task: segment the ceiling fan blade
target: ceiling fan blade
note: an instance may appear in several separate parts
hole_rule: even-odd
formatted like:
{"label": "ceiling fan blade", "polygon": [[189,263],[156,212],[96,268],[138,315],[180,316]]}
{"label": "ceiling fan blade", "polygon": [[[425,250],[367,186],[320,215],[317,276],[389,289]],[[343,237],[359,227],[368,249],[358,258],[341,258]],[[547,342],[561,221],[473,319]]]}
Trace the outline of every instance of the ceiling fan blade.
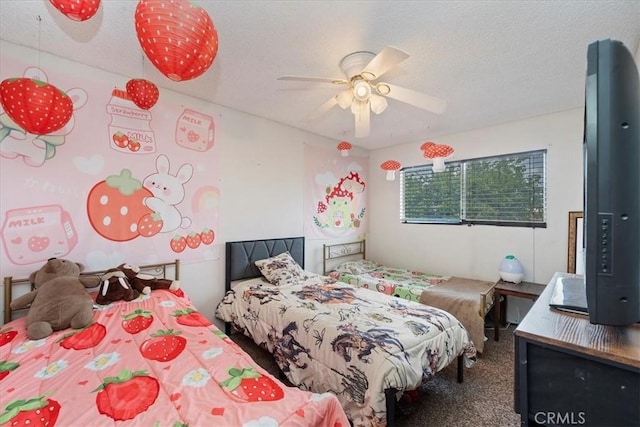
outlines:
{"label": "ceiling fan blade", "polygon": [[369,80],[374,80],[378,78],[395,66],[409,57],[408,54],[396,48],[386,46],[367,64],[361,73],[363,76]]}
{"label": "ceiling fan blade", "polygon": [[303,121],[306,122],[312,121],[318,118],[322,115],[338,104],[336,97],[337,96],[333,96],[324,103],[317,109],[304,118]]}
{"label": "ceiling fan blade", "polygon": [[437,114],[441,114],[445,111],[447,104],[445,100],[431,96],[412,90],[387,83],[383,84],[389,87],[389,93],[384,96],[418,107]]}
{"label": "ceiling fan blade", "polygon": [[344,79],[337,79],[318,77],[293,76],[281,76],[276,80],[291,81],[304,81],[311,82],[328,83],[337,84],[335,85],[347,84],[350,82]]}
{"label": "ceiling fan blade", "polygon": [[370,110],[369,101],[362,101],[354,100],[352,107],[352,111],[355,117],[355,137],[360,138],[369,136],[370,130]]}

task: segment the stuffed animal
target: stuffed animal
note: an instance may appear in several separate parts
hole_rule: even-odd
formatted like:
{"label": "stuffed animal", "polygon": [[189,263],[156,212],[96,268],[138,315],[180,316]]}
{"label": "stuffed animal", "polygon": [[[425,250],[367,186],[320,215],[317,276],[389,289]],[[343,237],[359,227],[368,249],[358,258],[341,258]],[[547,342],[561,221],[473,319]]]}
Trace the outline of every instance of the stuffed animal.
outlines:
{"label": "stuffed animal", "polygon": [[47,337],[54,331],[70,328],[78,329],[88,326],[93,320],[93,299],[86,289],[99,286],[100,278],[96,276],[81,276],[84,266],[66,259],[50,258],[45,265],[30,275],[29,280],[36,289],[17,298],[10,303],[12,310],[30,308],[26,317],[27,335],[31,340],[37,340]]}
{"label": "stuffed animal", "polygon": [[130,301],[138,297],[140,294],[137,290],[133,289],[124,272],[117,269],[117,267],[106,271],[102,277],[102,281],[96,297],[96,303],[102,305],[106,305],[112,302],[121,300]]}
{"label": "stuffed animal", "polygon": [[147,295],[153,290],[158,289],[167,289],[171,291],[174,291],[180,288],[180,284],[178,280],[172,280],[154,277],[152,275],[140,273],[140,268],[137,266],[124,263],[116,268],[124,273],[132,286],[132,287],[141,293]]}

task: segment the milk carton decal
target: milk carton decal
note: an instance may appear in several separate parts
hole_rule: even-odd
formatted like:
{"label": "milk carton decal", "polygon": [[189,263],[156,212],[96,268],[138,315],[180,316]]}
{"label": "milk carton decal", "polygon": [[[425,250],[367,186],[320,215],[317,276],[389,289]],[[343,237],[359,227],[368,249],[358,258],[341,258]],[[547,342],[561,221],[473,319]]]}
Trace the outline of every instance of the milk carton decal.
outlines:
{"label": "milk carton decal", "polygon": [[59,205],[46,205],[20,208],[7,211],[2,228],[2,240],[8,257],[14,264],[26,264],[41,263],[52,257],[62,257],[68,254],[76,245],[79,240],[69,213]]}
{"label": "milk carton decal", "polygon": [[112,97],[107,107],[107,112],[111,115],[111,120],[108,127],[110,147],[119,152],[131,154],[149,154],[156,152],[156,143],[154,133],[150,125],[152,117],[149,111],[138,108],[129,97],[126,91],[115,88],[112,92]]}
{"label": "milk carton decal", "polygon": [[212,148],[214,144],[214,137],[215,125],[212,117],[208,115],[189,109],[185,109],[178,119],[176,125],[176,130],[175,139],[177,144],[183,147],[194,150],[203,152]]}
{"label": "milk carton decal", "polygon": [[[65,143],[65,136],[72,132],[75,122],[73,115],[65,126],[54,132],[44,135],[38,135],[27,132],[23,129],[3,111],[0,115],[0,156],[11,159],[21,159],[27,165],[33,167],[41,167],[45,161],[54,157],[57,148]],[[84,106],[88,98],[86,91],[80,88],[73,88],[65,92],[72,101],[74,111]],[[45,82],[49,81],[46,75],[42,70],[35,67],[30,67],[25,70],[24,77],[31,78]]]}

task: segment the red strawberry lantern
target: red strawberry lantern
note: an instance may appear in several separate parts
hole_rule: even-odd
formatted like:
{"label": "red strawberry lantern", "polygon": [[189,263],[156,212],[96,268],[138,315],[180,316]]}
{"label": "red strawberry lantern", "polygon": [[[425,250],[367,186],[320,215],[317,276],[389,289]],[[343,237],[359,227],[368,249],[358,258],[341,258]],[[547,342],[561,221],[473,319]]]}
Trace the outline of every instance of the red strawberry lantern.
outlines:
{"label": "red strawberry lantern", "polygon": [[8,116],[27,132],[39,135],[49,134],[63,128],[71,119],[73,111],[73,101],[62,91],[50,84],[36,79],[22,77],[5,79],[0,85],[0,103]]}
{"label": "red strawberry lantern", "polygon": [[140,108],[144,110],[148,110],[155,105],[159,97],[159,90],[155,84],[145,79],[130,79],[126,85],[127,96]]}
{"label": "red strawberry lantern", "polygon": [[77,21],[84,21],[89,19],[95,15],[100,5],[100,0],[50,0],[51,3],[63,14],[70,19]]}
{"label": "red strawberry lantern", "polygon": [[144,52],[157,69],[173,81],[181,81],[193,79],[204,73],[211,65],[217,53],[218,47],[218,36],[212,20],[204,9],[193,5],[187,0],[140,0],[136,8],[135,17],[136,32],[140,44]]}

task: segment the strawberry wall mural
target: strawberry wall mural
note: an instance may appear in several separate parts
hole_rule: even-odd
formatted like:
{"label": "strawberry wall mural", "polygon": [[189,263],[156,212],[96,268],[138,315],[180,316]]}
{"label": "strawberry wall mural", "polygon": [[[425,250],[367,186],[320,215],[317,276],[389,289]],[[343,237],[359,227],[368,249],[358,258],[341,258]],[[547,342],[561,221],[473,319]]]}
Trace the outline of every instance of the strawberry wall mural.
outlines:
{"label": "strawberry wall mural", "polygon": [[305,145],[305,237],[312,239],[318,239],[342,237],[365,233],[367,226],[367,216],[366,207],[368,159],[364,157],[353,156],[343,157],[338,151],[309,145]]}
{"label": "strawberry wall mural", "polygon": [[213,105],[209,103],[160,88],[159,96],[149,84],[136,82],[135,101],[124,88],[131,79],[55,58],[36,67],[21,58],[21,49],[16,47],[1,52],[0,81],[13,77],[27,77],[50,83],[66,93],[72,103],[71,119],[60,129],[44,135],[31,134],[0,108],[0,240],[1,244],[0,263],[2,274],[27,275],[51,257],[65,257],[84,264],[91,270],[112,267],[124,262],[143,264],[179,258],[186,263],[217,258],[215,247],[218,227],[219,171]]}

